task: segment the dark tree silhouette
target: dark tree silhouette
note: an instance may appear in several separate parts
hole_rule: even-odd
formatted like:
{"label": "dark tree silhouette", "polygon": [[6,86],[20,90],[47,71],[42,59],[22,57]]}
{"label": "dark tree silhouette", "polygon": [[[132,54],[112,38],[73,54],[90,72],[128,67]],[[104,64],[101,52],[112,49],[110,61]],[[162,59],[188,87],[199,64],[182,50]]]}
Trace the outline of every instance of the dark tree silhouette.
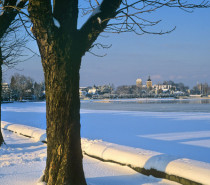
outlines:
{"label": "dark tree silhouette", "polygon": [[[14,32],[18,27],[17,25],[10,28],[10,27],[15,20],[15,18],[20,10],[24,7],[27,1],[28,0],[23,0],[18,2],[17,0],[0,0],[0,96],[1,94],[2,88],[1,83],[2,85],[2,66],[4,62],[5,64],[5,60],[11,57],[17,56],[18,54],[15,55],[12,50],[14,50],[15,47],[20,47],[17,45],[21,44],[17,42],[12,42],[14,43],[6,48],[5,47],[5,43],[3,43],[3,41],[7,35],[11,32]],[[0,147],[4,141],[3,138],[1,131],[1,121],[0,124]],[[0,122],[1,120],[1,106],[0,108]],[[2,52],[2,48],[3,48],[7,51],[6,52]],[[7,63],[8,65],[12,63],[12,60],[9,60],[11,61]],[[1,95],[0,97],[0,103],[1,101]],[[4,56],[3,53],[6,53]]]}
{"label": "dark tree silhouette", "polygon": [[[1,127],[1,122],[0,125],[0,146],[4,143],[3,134],[2,136]],[[2,56],[1,51],[1,47],[0,50],[0,74],[2,74],[2,66],[1,68],[2,64],[2,59],[1,61]],[[2,75],[0,75],[0,101],[1,103],[1,98],[2,84]],[[1,120],[1,107],[0,109],[0,122]]]}
{"label": "dark tree silhouette", "polygon": [[[78,0],[54,0],[52,4],[50,0],[29,0],[29,4],[28,9],[30,18],[33,24],[32,31],[37,41],[40,53],[45,76],[46,98],[47,130],[47,160],[45,172],[43,179],[47,184],[52,185],[68,184],[69,185],[86,185],[82,164],[82,154],[80,136],[80,110],[79,87],[79,73],[82,57],[96,45],[99,46],[101,45],[94,42],[102,32],[120,33],[123,32],[134,32],[138,34],[150,33],[155,34],[161,34],[168,33],[174,29],[163,32],[150,32],[148,27],[157,25],[160,21],[151,21],[145,18],[146,14],[164,7],[175,7],[190,11],[196,8],[204,8],[209,6],[204,0],[199,4],[192,4],[186,0],[143,0],[139,1],[117,0],[110,0],[96,1],[98,0],[80,1],[80,7]],[[79,12],[84,14],[93,13],[79,30],[78,25]]]}

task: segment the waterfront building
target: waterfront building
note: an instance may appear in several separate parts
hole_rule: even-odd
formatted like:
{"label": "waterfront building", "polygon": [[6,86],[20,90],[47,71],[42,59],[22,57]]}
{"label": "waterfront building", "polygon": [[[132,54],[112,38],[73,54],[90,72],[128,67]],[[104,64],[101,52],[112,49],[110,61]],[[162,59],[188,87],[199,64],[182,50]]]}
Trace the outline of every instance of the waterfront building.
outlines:
{"label": "waterfront building", "polygon": [[2,83],[2,90],[5,91],[9,91],[9,84],[7,83]]}
{"label": "waterfront building", "polygon": [[92,94],[93,95],[97,94],[97,90],[96,87],[94,87],[88,90],[88,94]]}
{"label": "waterfront building", "polygon": [[136,86],[140,88],[142,88],[142,79],[138,78],[136,81]]}
{"label": "waterfront building", "polygon": [[146,83],[147,89],[152,89],[152,80],[151,80],[149,75],[147,82]]}

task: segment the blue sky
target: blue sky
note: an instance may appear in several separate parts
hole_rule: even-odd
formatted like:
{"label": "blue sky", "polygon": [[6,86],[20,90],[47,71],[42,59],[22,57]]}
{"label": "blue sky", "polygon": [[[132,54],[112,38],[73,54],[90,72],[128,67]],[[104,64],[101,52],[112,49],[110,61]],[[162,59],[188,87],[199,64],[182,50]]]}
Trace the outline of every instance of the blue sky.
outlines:
{"label": "blue sky", "polygon": [[[166,8],[166,9],[156,12],[150,15],[153,21],[161,19],[163,21],[156,27],[151,28],[157,31],[161,30],[165,31],[169,30],[176,26],[176,30],[169,34],[163,35],[146,35],[138,36],[133,33],[113,34],[104,34],[109,37],[104,38],[100,37],[97,42],[100,42],[108,45],[112,44],[112,48],[105,50],[95,51],[95,53],[104,54],[108,54],[104,57],[96,57],[88,53],[83,58],[81,69],[81,75],[80,86],[99,85],[111,83],[116,86],[125,84],[130,85],[135,83],[136,78],[142,78],[144,84],[150,74],[153,83],[160,83],[166,80],[172,80],[176,82],[182,82],[191,87],[197,84],[197,82],[210,84],[210,23],[209,19],[210,15],[210,9],[204,9],[196,10],[192,13],[188,13],[174,8]],[[13,69],[5,72],[4,78],[8,81],[11,75],[16,72],[30,76],[38,81],[43,81],[43,75],[41,63],[39,57],[34,57],[26,62],[18,64],[15,68],[19,70]],[[35,42],[31,42],[29,46],[36,51],[38,50]]]}

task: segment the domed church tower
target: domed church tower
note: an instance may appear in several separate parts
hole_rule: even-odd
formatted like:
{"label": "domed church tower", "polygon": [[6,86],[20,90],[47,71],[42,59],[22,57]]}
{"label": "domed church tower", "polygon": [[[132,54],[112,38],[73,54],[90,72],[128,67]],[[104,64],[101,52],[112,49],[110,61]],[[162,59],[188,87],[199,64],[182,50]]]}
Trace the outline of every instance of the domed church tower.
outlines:
{"label": "domed church tower", "polygon": [[138,78],[136,81],[136,86],[140,88],[142,88],[142,79]]}
{"label": "domed church tower", "polygon": [[147,82],[146,81],[147,89],[152,89],[152,79],[151,81],[150,77],[149,75]]}

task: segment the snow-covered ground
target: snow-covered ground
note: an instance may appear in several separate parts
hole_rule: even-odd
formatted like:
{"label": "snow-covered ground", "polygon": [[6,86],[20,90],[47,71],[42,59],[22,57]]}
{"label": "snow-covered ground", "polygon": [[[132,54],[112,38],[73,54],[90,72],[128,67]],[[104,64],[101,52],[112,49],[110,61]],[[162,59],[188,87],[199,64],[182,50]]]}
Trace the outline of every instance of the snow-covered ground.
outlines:
{"label": "snow-covered ground", "polygon": [[[176,157],[153,151],[146,150],[138,148],[134,148],[115,144],[102,141],[103,140],[89,140],[82,137],[82,149],[84,154],[87,155],[96,157],[106,161],[113,161],[120,164],[134,168],[143,169],[149,170],[154,169],[160,172],[167,173],[167,174],[190,180],[202,184],[209,184],[210,163],[206,163],[185,158]],[[47,141],[46,134],[45,130],[30,126],[17,124],[13,124],[8,122],[2,121],[2,128],[15,133],[32,138],[35,142],[42,141]]]}
{"label": "snow-covered ground", "polygon": [[[81,109],[81,123],[82,127],[81,129],[82,137],[88,138],[93,140],[98,139],[112,143],[153,151],[167,155],[171,155],[175,157],[175,159],[186,158],[193,160],[210,163],[210,113],[208,112],[148,112],[132,111],[98,110],[93,110]],[[39,103],[24,103],[2,104],[2,120],[17,124],[27,125],[43,129],[46,128],[45,122],[46,122],[45,114],[46,114],[44,101]],[[119,175],[119,178],[115,178],[116,176],[110,178],[110,182],[104,183],[107,185],[113,183],[116,179],[120,180],[124,176],[130,177],[130,175]],[[107,174],[103,179],[106,181],[108,176]],[[101,177],[97,178],[100,182]],[[124,183],[128,185],[133,183]],[[138,184],[144,184],[144,182]],[[2,172],[0,172],[1,177]]]}
{"label": "snow-covered ground", "polygon": [[7,145],[2,147],[0,150],[0,184],[3,185],[19,185],[36,184],[36,182],[40,177],[45,166],[46,156],[46,145],[40,142],[36,142],[31,139],[28,138],[23,136],[20,136],[11,132],[3,130],[3,135]]}
{"label": "snow-covered ground", "polygon": [[[46,159],[46,144],[40,143],[42,142],[37,142],[32,139],[10,132],[6,130],[3,130],[3,134],[7,145],[2,147],[0,150],[0,185],[33,185],[37,184],[38,180],[41,176],[45,167]],[[149,176],[145,176],[138,173],[127,167],[111,163],[105,163],[89,157],[85,155],[83,163],[85,174],[88,185],[138,185],[142,184],[147,185],[177,185],[179,184],[170,181],[156,178]]]}

